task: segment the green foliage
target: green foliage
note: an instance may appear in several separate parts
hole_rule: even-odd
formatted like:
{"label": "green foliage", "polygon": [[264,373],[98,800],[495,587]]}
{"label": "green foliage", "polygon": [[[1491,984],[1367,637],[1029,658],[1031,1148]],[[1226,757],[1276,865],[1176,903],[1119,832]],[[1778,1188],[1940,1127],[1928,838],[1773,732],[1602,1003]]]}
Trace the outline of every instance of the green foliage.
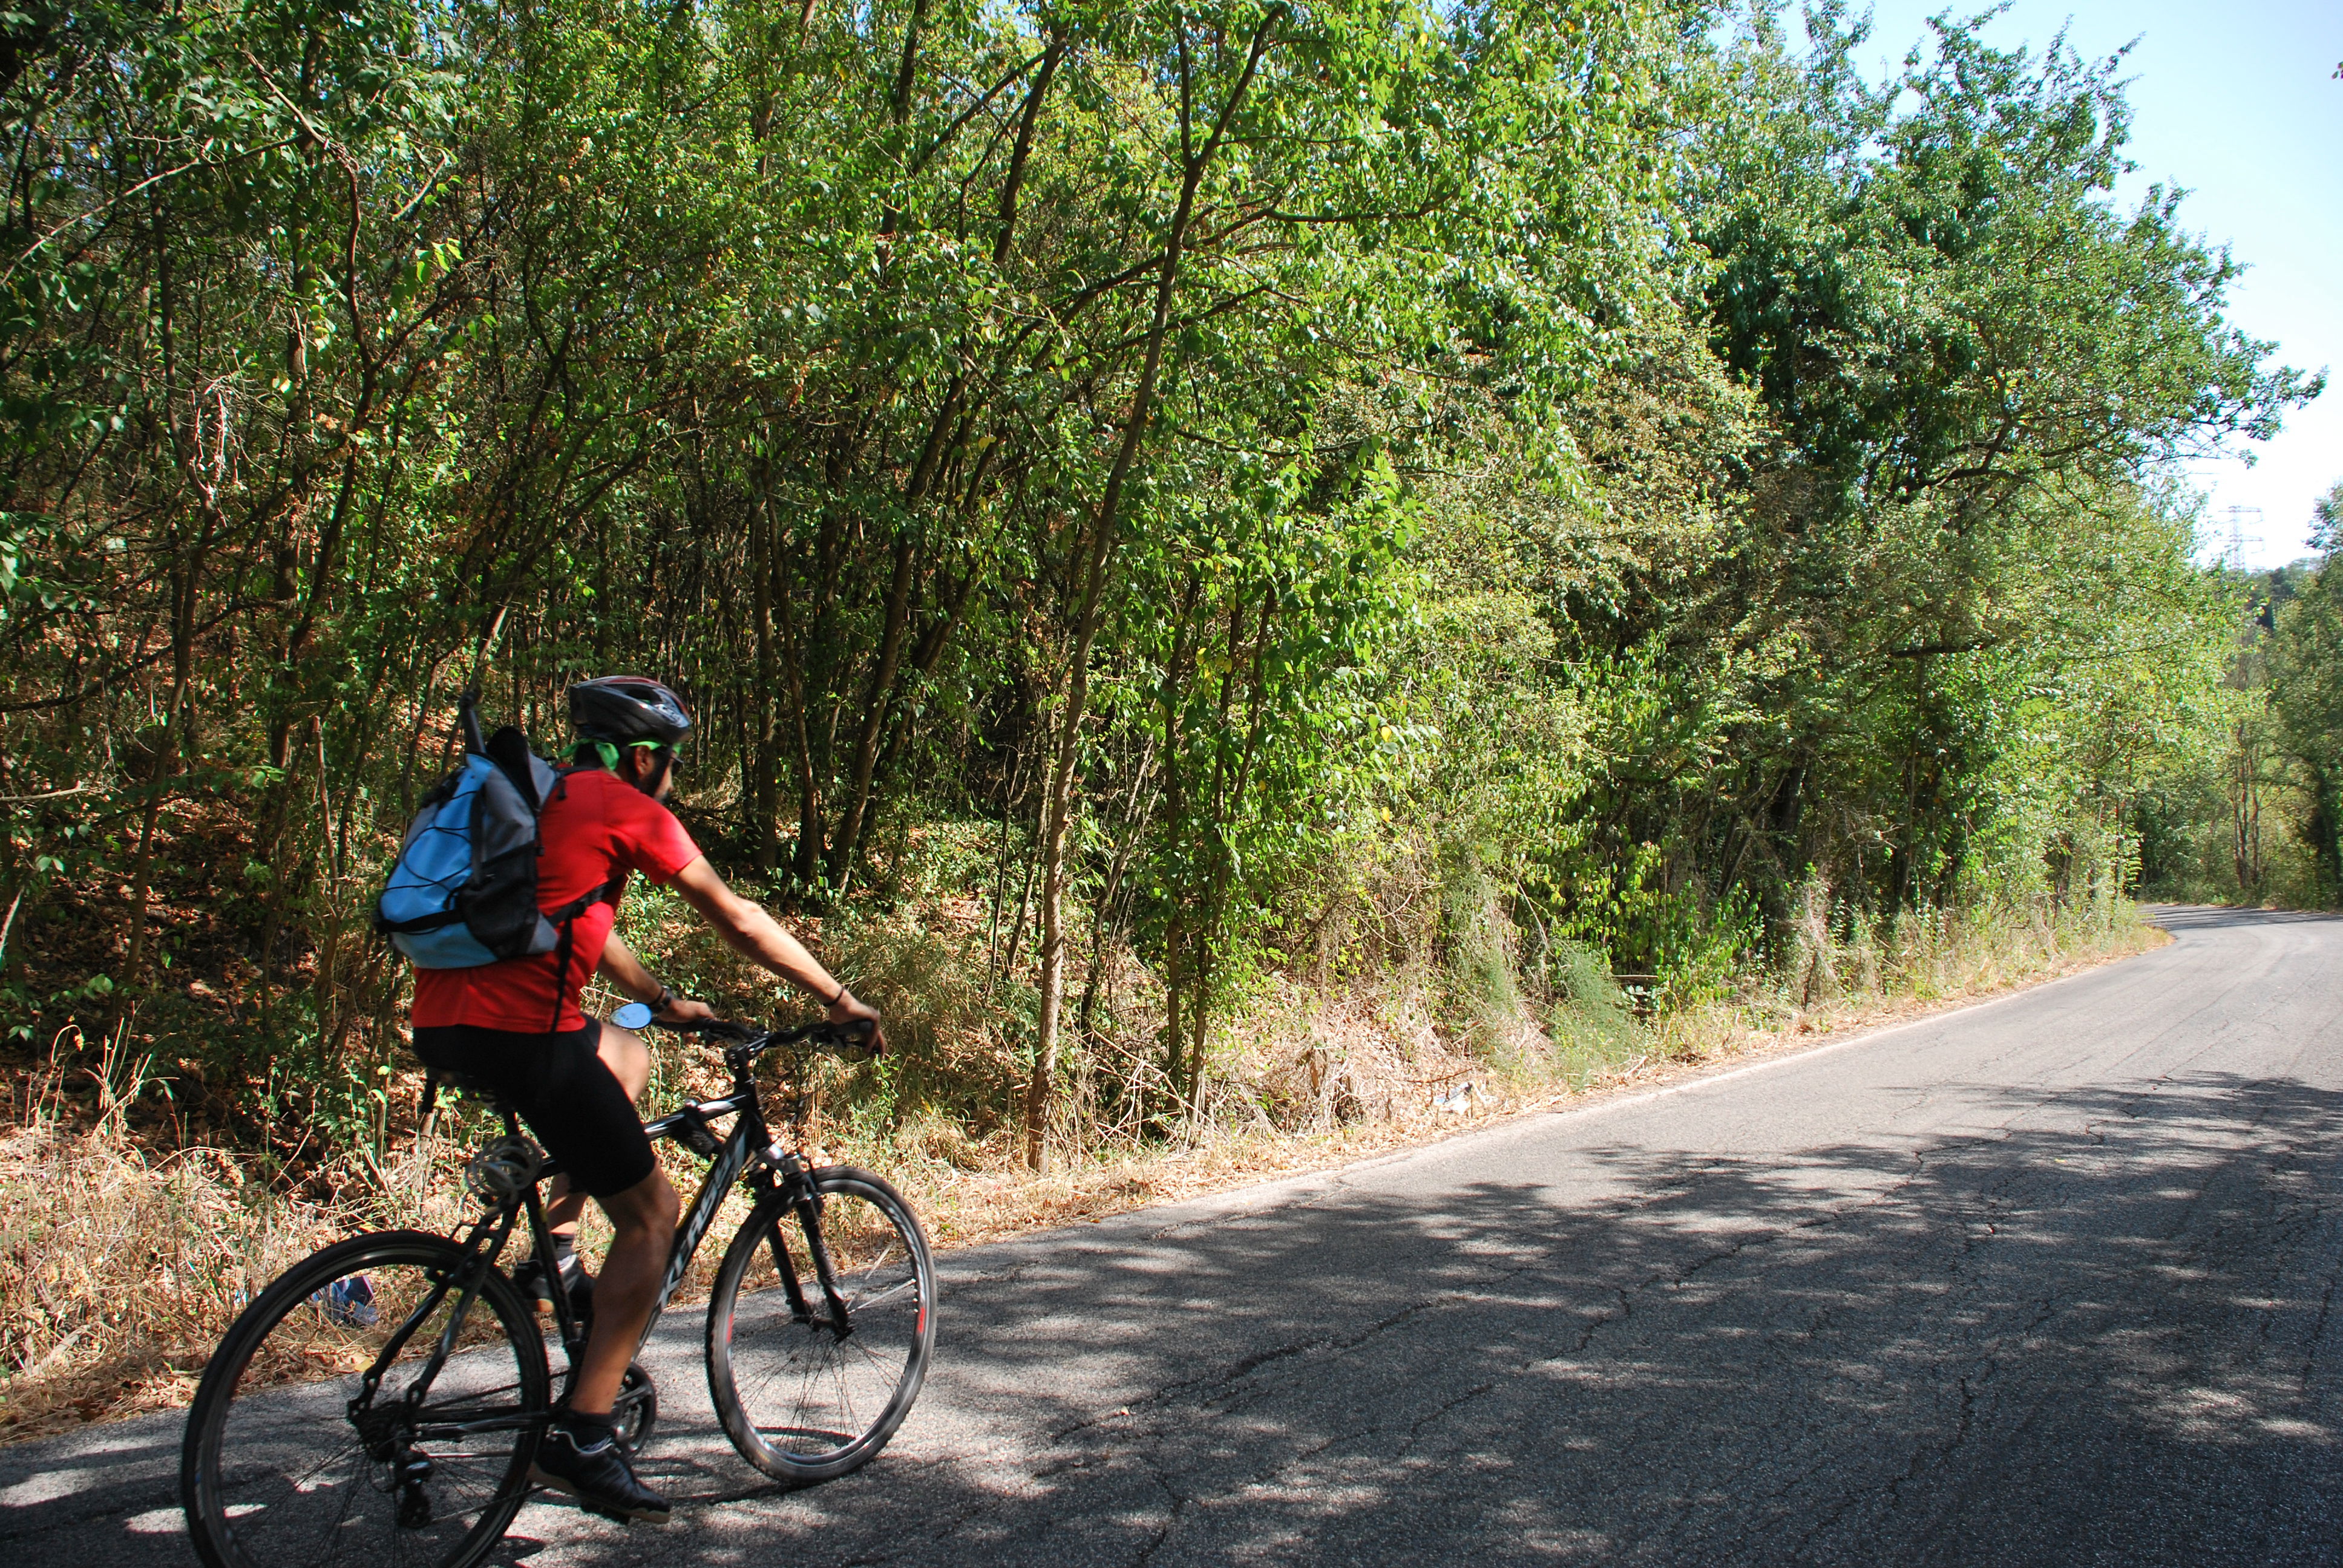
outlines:
{"label": "green foliage", "polygon": [[[1430,974],[1486,1050],[1530,1019],[1589,1060],[1627,1049],[1607,970],[1655,975],[1663,1006],[1716,996],[1795,956],[1807,910],[1857,947],[1914,910],[2038,898],[2087,908],[2227,831],[2233,752],[2320,800],[2307,826],[2334,883],[2338,611],[2323,568],[2276,618],[2267,710],[2237,680],[2241,585],[2200,567],[2173,463],[2212,440],[2263,435],[2314,388],[2222,318],[2235,264],[2187,234],[2173,194],[2115,206],[2126,120],[2117,62],[1992,50],[1955,19],[1887,81],[1865,81],[1839,7],[1794,56],[1761,7],[1737,34],[1669,4],[792,5],[392,7],[211,0],[34,10],[8,23],[12,183],[0,226],[0,776],[5,1026],[29,1041],[74,1021],[151,1033],[183,1113],[290,1147],[383,1137],[403,977],[364,922],[389,846],[447,759],[456,693],[471,684],[550,748],[570,679],[632,668],[674,678],[701,717],[681,808],[727,873],[809,918],[840,962],[887,993],[907,1054],[853,1087],[867,1119],[1008,1118],[1041,1028],[1035,948],[1053,796],[1070,809],[1066,951],[1075,1033],[1149,1046],[1082,1057],[1081,1104],[1131,1127],[1202,1096],[1216,1025],[1278,970],[1353,986]],[[681,980],[739,985],[722,956],[671,933],[656,949]]]}
{"label": "green foliage", "polygon": [[2330,905],[2343,900],[2343,576],[2334,568],[2335,551],[2343,542],[2343,480],[2316,505],[2313,541],[2323,556],[2298,586],[2281,578],[2273,588],[2292,590],[2272,605],[2266,680],[2275,723],[2275,748],[2292,763],[2298,804],[2295,830],[2312,859],[2311,900]]}

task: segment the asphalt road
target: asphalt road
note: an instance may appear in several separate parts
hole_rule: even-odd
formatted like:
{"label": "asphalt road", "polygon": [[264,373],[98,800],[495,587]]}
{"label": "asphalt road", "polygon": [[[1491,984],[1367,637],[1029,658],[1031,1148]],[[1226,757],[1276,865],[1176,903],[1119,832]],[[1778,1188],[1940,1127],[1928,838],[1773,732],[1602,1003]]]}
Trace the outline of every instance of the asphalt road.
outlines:
{"label": "asphalt road", "polygon": [[[684,1503],[668,1528],[622,1528],[543,1504],[524,1511],[500,1560],[538,1563],[1409,1563],[1443,1560],[1709,1563],[2280,1563],[2343,1562],[2343,1314],[2330,1314],[2343,1262],[2343,920],[2187,909],[2167,912],[2171,947],[1997,1002],[1640,1098],[1527,1119],[1403,1156],[950,1257],[935,1375],[893,1448],[860,1474],[806,1493],[778,1494],[730,1454],[709,1413],[689,1313],[665,1326],[657,1370],[667,1412],[648,1470]],[[172,1499],[177,1423],[158,1419],[0,1452],[0,1563],[189,1563]]]}

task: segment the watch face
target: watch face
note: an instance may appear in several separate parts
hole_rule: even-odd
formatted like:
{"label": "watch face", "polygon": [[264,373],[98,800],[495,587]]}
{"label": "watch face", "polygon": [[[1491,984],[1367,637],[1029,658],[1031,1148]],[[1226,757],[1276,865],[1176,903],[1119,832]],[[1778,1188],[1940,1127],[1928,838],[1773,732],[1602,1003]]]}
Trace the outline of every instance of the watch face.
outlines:
{"label": "watch face", "polygon": [[617,1009],[611,1016],[610,1021],[618,1027],[633,1030],[639,1030],[649,1024],[653,1018],[653,1010],[647,1004],[639,1001],[626,1004]]}

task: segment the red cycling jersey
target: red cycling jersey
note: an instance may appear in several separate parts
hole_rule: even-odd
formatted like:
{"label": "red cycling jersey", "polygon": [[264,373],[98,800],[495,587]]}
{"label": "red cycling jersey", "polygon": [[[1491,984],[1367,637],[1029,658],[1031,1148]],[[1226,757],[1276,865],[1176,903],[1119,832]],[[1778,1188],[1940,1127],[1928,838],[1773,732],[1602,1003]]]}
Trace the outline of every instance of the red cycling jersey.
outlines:
{"label": "red cycling jersey", "polygon": [[417,1029],[464,1025],[531,1034],[581,1027],[584,1021],[576,999],[598,967],[615,919],[615,903],[628,872],[639,872],[655,884],[668,884],[701,853],[669,809],[605,770],[591,769],[565,774],[539,816],[538,904],[555,910],[606,881],[618,879],[609,900],[590,905],[573,923],[568,974],[558,977],[560,1012],[555,1019],[556,954],[550,953],[465,969],[417,970],[412,1020]]}

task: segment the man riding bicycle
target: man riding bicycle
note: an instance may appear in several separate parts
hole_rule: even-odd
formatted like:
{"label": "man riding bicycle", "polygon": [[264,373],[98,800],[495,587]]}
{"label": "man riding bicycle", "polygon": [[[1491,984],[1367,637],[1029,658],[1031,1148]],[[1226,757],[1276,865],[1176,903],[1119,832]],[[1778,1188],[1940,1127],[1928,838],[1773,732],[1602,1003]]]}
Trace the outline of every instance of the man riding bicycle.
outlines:
{"label": "man riding bicycle", "polygon": [[[716,1016],[706,1003],[677,998],[612,931],[617,901],[629,872],[674,888],[742,955],[825,1000],[830,1022],[878,1019],[766,912],[730,891],[666,805],[678,750],[693,722],[672,689],[647,678],[609,677],[572,685],[567,696],[577,744],[539,817],[538,903],[555,909],[606,886],[608,894],[576,916],[568,941],[555,952],[462,969],[417,969],[413,1048],[430,1069],[503,1095],[564,1171],[548,1210],[558,1256],[534,1262],[542,1280],[554,1269],[578,1301],[590,1286],[591,1328],[567,1395],[539,1445],[531,1480],[569,1493],[588,1508],[625,1518],[665,1522],[669,1503],[639,1482],[610,1422],[613,1404],[656,1301],[679,1209],[633,1106],[649,1081],[649,1053],[635,1032],[584,1017],[577,999],[597,970],[624,994],[649,1004],[659,1020],[675,1024]],[[588,1196],[601,1207],[615,1232],[598,1282],[586,1279],[574,1253],[576,1227]]]}

